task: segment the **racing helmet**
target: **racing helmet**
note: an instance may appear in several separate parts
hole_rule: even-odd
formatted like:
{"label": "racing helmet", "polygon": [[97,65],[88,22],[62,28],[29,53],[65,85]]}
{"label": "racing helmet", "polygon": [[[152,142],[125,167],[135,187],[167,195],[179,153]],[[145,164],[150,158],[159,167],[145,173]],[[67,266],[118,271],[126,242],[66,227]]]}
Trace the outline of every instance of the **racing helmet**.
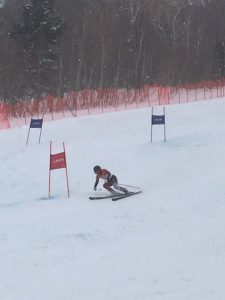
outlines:
{"label": "racing helmet", "polygon": [[99,173],[101,171],[101,167],[97,165],[97,167],[96,165],[93,169],[95,174],[96,172],[96,174]]}

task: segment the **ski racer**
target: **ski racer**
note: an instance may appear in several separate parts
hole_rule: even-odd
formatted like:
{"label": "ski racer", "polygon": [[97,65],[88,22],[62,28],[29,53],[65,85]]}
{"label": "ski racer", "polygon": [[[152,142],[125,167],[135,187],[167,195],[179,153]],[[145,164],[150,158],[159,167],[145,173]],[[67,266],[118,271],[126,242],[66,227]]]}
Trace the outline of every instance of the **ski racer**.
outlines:
{"label": "ski racer", "polygon": [[104,169],[103,169],[98,165],[93,168],[94,172],[96,175],[96,180],[94,185],[94,189],[95,191],[97,190],[97,186],[100,178],[106,181],[105,182],[103,185],[104,188],[110,192],[114,194],[117,192],[113,189],[111,188],[113,187],[117,190],[118,190],[124,193],[128,193],[128,190],[118,185],[118,181],[116,176],[111,174],[108,170]]}

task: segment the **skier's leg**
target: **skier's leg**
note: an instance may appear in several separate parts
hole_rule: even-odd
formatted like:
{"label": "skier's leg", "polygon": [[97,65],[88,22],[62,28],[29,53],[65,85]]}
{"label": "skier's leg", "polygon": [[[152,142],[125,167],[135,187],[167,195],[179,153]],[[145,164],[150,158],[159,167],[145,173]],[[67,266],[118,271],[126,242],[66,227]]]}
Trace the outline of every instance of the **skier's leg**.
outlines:
{"label": "skier's leg", "polygon": [[112,175],[110,179],[110,182],[111,180],[113,186],[115,189],[120,191],[124,193],[128,193],[128,190],[123,187],[119,186],[118,183],[117,177],[114,175]]}
{"label": "skier's leg", "polygon": [[115,190],[114,190],[111,188],[112,184],[113,183],[107,182],[103,184],[103,187],[110,192],[114,194],[116,193]]}

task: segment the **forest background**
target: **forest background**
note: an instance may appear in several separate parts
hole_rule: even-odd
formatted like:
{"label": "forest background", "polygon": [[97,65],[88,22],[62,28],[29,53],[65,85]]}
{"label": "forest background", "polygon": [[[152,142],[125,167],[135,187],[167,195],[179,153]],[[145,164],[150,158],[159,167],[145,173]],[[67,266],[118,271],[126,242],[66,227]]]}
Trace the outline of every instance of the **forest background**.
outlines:
{"label": "forest background", "polygon": [[225,70],[225,0],[97,0],[7,0],[0,3],[0,100],[10,102],[41,97],[48,95],[62,96],[64,93],[75,90],[106,88],[122,88],[131,89],[140,88],[147,84],[153,85],[157,84],[174,86],[183,84],[217,80],[224,78]]}

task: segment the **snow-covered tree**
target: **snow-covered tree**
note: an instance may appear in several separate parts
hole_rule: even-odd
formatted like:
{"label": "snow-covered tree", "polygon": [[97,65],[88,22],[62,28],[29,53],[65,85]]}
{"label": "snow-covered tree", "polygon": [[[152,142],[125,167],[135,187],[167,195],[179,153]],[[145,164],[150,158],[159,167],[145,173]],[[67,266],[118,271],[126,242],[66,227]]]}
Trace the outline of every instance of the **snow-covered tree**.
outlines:
{"label": "snow-covered tree", "polygon": [[26,76],[26,82],[25,84],[28,96],[39,97],[45,94],[58,92],[58,59],[60,40],[64,26],[62,21],[57,13],[55,9],[55,0],[29,0],[22,8],[22,14],[20,22],[14,24],[10,34],[15,41],[20,44],[22,50],[21,59],[24,59],[24,64]]}

